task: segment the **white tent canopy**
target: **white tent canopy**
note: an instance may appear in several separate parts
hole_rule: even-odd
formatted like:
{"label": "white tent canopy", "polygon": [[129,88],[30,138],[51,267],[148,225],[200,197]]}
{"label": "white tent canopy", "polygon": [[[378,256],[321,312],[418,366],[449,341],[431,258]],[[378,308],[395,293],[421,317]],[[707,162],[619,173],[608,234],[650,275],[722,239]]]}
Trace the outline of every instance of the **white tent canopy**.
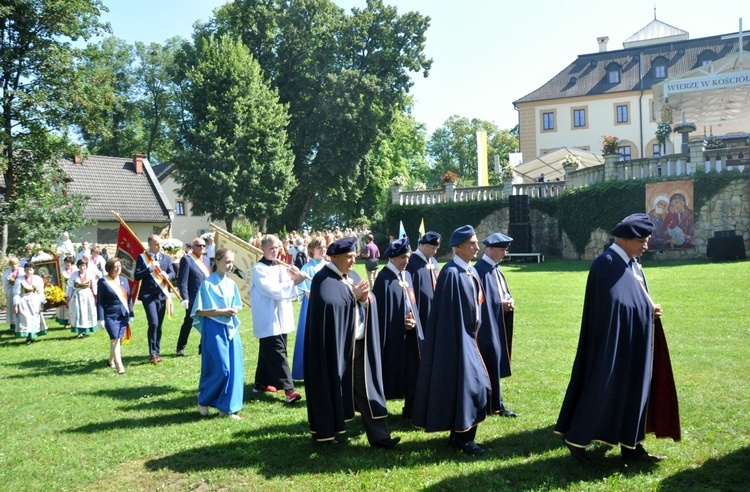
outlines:
{"label": "white tent canopy", "polygon": [[573,147],[560,147],[540,156],[520,164],[515,169],[516,176],[522,178],[523,182],[527,183],[536,181],[543,172],[548,181],[555,181],[558,177],[561,181],[565,179],[565,174],[563,170],[562,161],[570,154],[577,156],[582,164],[577,169],[582,169],[594,166],[603,165],[604,161],[602,156],[599,154]]}
{"label": "white tent canopy", "polygon": [[671,113],[673,123],[679,123],[684,117],[687,121],[696,123],[698,133],[702,134],[704,129],[709,133],[724,134],[736,132],[747,132],[750,127],[750,53],[738,52],[717,60],[710,64],[696,68],[677,77],[653,85],[653,93],[658,115],[664,107]]}

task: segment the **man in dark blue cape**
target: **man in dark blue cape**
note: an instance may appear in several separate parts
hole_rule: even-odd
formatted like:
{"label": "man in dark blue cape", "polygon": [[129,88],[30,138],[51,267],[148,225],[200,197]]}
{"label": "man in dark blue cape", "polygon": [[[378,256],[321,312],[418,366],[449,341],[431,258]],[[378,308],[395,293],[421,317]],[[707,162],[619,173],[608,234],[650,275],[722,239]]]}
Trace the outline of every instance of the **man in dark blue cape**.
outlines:
{"label": "man in dark blue cape", "polygon": [[500,233],[493,233],[482,242],[486,246],[484,255],[475,265],[477,275],[481,281],[485,296],[485,302],[482,306],[482,329],[479,333],[478,341],[481,354],[490,377],[492,387],[491,412],[507,417],[517,417],[516,413],[505,407],[501,389],[500,378],[511,376],[511,353],[513,330],[514,310],[515,306],[506,280],[499,267],[513,238]]}
{"label": "man in dark blue cape", "polygon": [[473,228],[469,225],[456,229],[451,236],[450,246],[454,248],[454,257],[444,266],[439,275],[431,314],[426,327],[412,419],[413,425],[428,432],[451,431],[450,445],[472,455],[483,453],[483,449],[474,442],[478,424],[485,420],[488,414],[491,391],[490,381],[477,345],[477,333],[481,328],[480,323],[481,305],[484,300],[480,283],[471,266],[471,261],[479,251],[478,242]]}
{"label": "man in dark blue cape", "polygon": [[403,416],[410,420],[420,358],[420,346],[423,336],[419,313],[416,308],[416,299],[410,275],[405,270],[412,254],[407,237],[394,240],[383,253],[390,260],[380,271],[374,283],[372,292],[376,299],[380,338],[382,346],[383,385],[386,399],[404,399]]}
{"label": "man in dark blue cape", "polygon": [[308,418],[311,431],[316,441],[336,443],[336,435],[345,433],[345,422],[354,418],[355,410],[360,412],[369,442],[373,447],[393,448],[401,438],[392,438],[387,422],[387,411],[382,382],[381,348],[374,297],[370,294],[368,282],[363,280],[352,270],[356,257],[356,238],[346,237],[332,243],[326,253],[332,260],[312,278],[305,338],[305,352],[304,363]]}
{"label": "man in dark blue cape", "polygon": [[437,278],[439,271],[439,266],[437,261],[434,257],[440,246],[441,236],[438,232],[428,231],[418,240],[418,249],[414,251],[407,265],[406,270],[411,276],[416,299],[416,303],[420,319],[423,325],[428,321],[437,282]]}
{"label": "man in dark blue cape", "polygon": [[642,445],[647,429],[647,414],[652,388],[652,374],[654,358],[654,320],[661,316],[661,307],[652,303],[643,274],[636,258],[648,249],[648,241],[654,226],[646,214],[640,213],[627,216],[612,231],[616,241],[605,252],[594,260],[590,270],[586,288],[579,343],[570,381],[554,431],[562,436],[572,456],[581,463],[591,463],[584,449],[593,441],[620,447],[623,459],[646,461],[659,461],[667,457],[649,454]]}

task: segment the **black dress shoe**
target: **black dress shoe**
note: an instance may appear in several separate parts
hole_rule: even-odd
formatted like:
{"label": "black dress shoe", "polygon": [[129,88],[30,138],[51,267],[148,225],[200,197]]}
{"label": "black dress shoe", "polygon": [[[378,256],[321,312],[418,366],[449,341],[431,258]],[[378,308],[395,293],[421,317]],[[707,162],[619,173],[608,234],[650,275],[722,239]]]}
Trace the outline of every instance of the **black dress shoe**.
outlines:
{"label": "black dress shoe", "polygon": [[371,444],[372,447],[384,449],[391,449],[395,447],[399,443],[401,439],[400,437],[390,437],[375,442]]}
{"label": "black dress shoe", "polygon": [[653,455],[648,453],[641,444],[638,444],[635,449],[629,449],[621,446],[621,453],[622,459],[628,461],[655,462],[659,462],[668,458],[664,455]]}
{"label": "black dress shoe", "polygon": [[580,463],[586,465],[591,464],[592,462],[586,453],[585,449],[580,447],[574,446],[566,442],[565,443],[566,447],[568,448],[572,457]]}
{"label": "black dress shoe", "polygon": [[484,449],[473,441],[461,444],[457,442],[452,442],[451,447],[458,449],[465,453],[469,455],[478,455],[483,453]]}
{"label": "black dress shoe", "polygon": [[499,413],[500,416],[511,418],[515,418],[519,416],[514,412],[506,408],[503,408]]}

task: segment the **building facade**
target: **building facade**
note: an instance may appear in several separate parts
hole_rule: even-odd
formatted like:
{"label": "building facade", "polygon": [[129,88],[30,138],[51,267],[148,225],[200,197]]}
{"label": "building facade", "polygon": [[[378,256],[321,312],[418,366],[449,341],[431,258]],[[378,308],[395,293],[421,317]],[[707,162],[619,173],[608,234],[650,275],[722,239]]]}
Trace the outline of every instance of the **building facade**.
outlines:
{"label": "building facade", "polygon": [[[620,152],[623,160],[657,156],[680,151],[680,135],[670,134],[665,145],[661,146],[656,137],[658,122],[679,123],[685,119],[696,124],[697,129],[689,136],[693,138],[713,134],[725,134],[748,131],[741,123],[726,120],[714,123],[700,120],[700,115],[672,114],[668,106],[655,101],[653,86],[740,51],[740,35],[736,33],[693,39],[689,39],[689,33],[655,19],[623,43],[623,50],[607,50],[608,37],[598,38],[599,52],[581,55],[541,87],[514,102],[519,115],[521,149],[525,161],[565,146],[601,153],[602,135],[613,135],[620,139]],[[750,50],[750,32],[745,32],[742,42],[744,51]]]}

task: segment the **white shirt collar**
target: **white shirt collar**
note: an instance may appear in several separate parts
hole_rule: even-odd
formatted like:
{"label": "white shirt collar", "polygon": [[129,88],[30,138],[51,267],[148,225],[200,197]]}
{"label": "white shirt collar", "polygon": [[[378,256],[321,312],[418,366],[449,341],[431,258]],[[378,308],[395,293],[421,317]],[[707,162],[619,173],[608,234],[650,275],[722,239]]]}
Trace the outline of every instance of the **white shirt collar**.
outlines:
{"label": "white shirt collar", "polygon": [[457,255],[454,255],[453,258],[454,263],[455,263],[460,267],[467,270],[471,267],[471,262],[466,262]]}
{"label": "white shirt collar", "polygon": [[615,252],[622,258],[626,265],[629,264],[630,259],[623,249],[619,246],[614,243],[610,246],[610,250],[611,249]]}

